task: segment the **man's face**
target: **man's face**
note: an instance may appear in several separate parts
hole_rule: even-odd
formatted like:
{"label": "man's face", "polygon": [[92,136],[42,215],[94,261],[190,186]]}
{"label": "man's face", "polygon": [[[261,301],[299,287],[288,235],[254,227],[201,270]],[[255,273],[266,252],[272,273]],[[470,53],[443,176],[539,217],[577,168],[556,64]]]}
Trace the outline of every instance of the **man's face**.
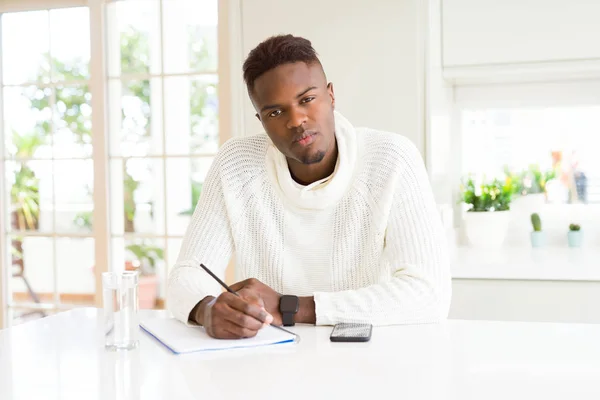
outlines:
{"label": "man's face", "polygon": [[335,148],[334,117],[333,111],[335,103],[332,83],[327,85],[325,76],[319,63],[308,65],[302,62],[280,65],[260,76],[255,82],[251,97],[259,119],[275,146],[289,159],[304,164],[315,164],[321,162],[327,153]]}

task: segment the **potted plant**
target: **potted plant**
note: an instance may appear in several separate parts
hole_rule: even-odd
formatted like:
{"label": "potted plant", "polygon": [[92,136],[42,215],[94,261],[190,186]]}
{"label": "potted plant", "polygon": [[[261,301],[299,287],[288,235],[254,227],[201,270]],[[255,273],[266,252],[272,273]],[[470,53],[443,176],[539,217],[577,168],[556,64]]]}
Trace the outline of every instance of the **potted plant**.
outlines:
{"label": "potted plant", "polygon": [[543,247],[545,243],[545,234],[542,230],[541,219],[537,213],[533,213],[531,216],[531,221],[533,228],[533,232],[531,232],[531,241],[532,247],[536,248],[539,247]]}
{"label": "potted plant", "polygon": [[583,242],[583,233],[579,224],[570,224],[569,227],[568,237],[568,241],[569,247],[581,247],[581,246]]}
{"label": "potted plant", "polygon": [[502,181],[495,179],[490,182],[475,183],[473,179],[469,178],[466,183],[462,185],[462,202],[469,206],[465,216],[465,231],[470,244],[474,246],[488,248],[496,248],[501,247],[507,232],[510,219],[510,205],[513,189],[509,179]]}
{"label": "potted plant", "polygon": [[125,269],[139,272],[139,284],[138,288],[139,306],[142,309],[150,309],[155,307],[158,294],[158,278],[156,275],[156,264],[158,260],[162,260],[164,256],[164,251],[160,248],[155,246],[142,243],[143,244],[132,244],[125,247],[131,258],[127,261]]}
{"label": "potted plant", "polygon": [[555,178],[555,172],[552,170],[542,171],[538,164],[532,164],[525,170],[518,172],[512,172],[505,166],[505,174],[511,179],[512,183],[514,199],[512,209],[518,213],[528,215],[543,206],[546,201],[546,184],[551,180]]}

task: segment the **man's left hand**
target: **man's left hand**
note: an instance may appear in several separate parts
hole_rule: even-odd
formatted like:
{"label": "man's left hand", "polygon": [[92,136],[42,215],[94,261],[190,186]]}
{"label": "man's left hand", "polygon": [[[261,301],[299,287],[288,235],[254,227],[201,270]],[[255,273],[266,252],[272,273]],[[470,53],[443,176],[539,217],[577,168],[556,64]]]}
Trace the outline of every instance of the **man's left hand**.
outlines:
{"label": "man's left hand", "polygon": [[279,304],[281,295],[271,288],[258,280],[254,278],[250,278],[232,285],[229,287],[234,291],[238,293],[238,295],[244,299],[257,297],[262,299],[266,311],[273,316],[273,324],[278,325],[282,325],[282,316],[279,309]]}

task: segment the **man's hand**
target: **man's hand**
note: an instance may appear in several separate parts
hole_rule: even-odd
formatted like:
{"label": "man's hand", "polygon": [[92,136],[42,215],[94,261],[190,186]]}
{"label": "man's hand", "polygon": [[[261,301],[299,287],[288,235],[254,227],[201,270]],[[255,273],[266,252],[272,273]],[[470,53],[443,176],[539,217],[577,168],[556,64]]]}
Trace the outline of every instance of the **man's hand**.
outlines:
{"label": "man's hand", "polygon": [[273,318],[272,322],[276,325],[282,325],[282,316],[279,309],[279,304],[281,295],[271,288],[258,280],[254,278],[251,278],[234,284],[229,287],[233,290],[237,292],[239,296],[246,300],[248,299],[259,298],[263,303],[266,310]]}
{"label": "man's hand", "polygon": [[216,298],[212,297],[207,297],[199,303],[194,320],[204,326],[207,333],[212,337],[222,339],[233,339],[251,337],[255,336],[260,329],[273,321],[273,317],[265,310],[263,302],[259,297],[248,294],[243,297],[239,297],[231,293],[225,292]]}

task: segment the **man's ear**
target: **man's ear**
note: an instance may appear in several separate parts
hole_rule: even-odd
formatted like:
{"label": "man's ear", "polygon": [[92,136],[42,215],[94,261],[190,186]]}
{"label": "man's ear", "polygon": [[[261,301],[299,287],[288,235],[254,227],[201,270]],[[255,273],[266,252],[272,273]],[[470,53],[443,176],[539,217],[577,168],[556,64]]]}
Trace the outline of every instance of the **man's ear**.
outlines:
{"label": "man's ear", "polygon": [[331,103],[333,108],[335,109],[335,96],[334,91],[333,84],[331,81],[329,84],[328,82],[327,89],[328,93],[331,99]]}

